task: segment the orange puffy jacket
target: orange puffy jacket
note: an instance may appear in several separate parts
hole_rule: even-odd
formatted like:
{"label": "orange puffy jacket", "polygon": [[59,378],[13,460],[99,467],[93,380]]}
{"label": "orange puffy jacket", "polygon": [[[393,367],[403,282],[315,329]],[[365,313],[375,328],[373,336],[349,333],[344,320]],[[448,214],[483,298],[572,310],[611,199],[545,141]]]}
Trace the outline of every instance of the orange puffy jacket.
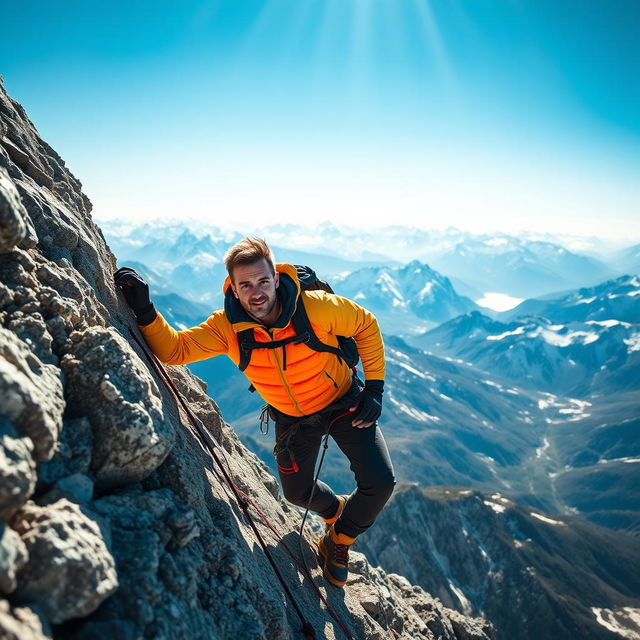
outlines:
{"label": "orange puffy jacket", "polygon": [[[285,317],[281,316],[276,323],[283,328],[268,328],[247,316],[231,294],[229,276],[222,287],[225,294],[225,309],[216,311],[201,325],[182,331],[174,330],[159,313],[153,323],[139,327],[148,344],[159,359],[166,364],[181,365],[224,354],[238,366],[240,359],[237,332],[253,327],[255,341],[262,342],[285,339],[296,334],[290,322],[293,311],[302,298],[312,327],[321,341],[332,346],[338,346],[337,335],[355,338],[366,380],[383,380],[385,372],[384,350],[382,338],[375,316],[361,306],[343,297],[322,291],[301,291],[295,267],[287,264],[279,264],[275,266],[280,275],[279,293]],[[289,343],[286,347],[286,369],[283,365],[282,349],[254,349],[251,360],[244,373],[265,401],[287,415],[294,416],[308,415],[324,408],[343,395],[351,385],[351,369],[333,353],[314,351],[304,344]]]}

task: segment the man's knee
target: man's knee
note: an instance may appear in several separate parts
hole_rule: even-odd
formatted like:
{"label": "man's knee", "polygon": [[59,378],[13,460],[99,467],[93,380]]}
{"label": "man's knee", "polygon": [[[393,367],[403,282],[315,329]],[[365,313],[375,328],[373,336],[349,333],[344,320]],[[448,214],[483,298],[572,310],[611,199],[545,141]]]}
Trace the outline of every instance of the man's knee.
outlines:
{"label": "man's knee", "polygon": [[283,485],[283,494],[285,499],[289,502],[297,506],[306,507],[309,501],[311,494],[311,487],[304,487],[293,485]]}
{"label": "man's knee", "polygon": [[376,492],[380,497],[386,503],[391,496],[394,490],[396,483],[395,475],[391,472],[385,474],[380,478],[376,484]]}
{"label": "man's knee", "polygon": [[374,477],[370,479],[368,483],[360,484],[359,486],[360,490],[369,495],[374,496],[382,503],[386,503],[392,494],[396,483],[394,475],[392,471],[384,471],[386,472],[379,473]]}

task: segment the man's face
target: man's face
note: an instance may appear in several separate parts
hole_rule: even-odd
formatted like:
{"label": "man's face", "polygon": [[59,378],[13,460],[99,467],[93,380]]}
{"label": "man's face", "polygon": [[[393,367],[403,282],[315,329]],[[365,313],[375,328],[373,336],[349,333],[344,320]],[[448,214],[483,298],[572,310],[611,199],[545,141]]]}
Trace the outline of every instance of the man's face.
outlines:
{"label": "man's face", "polygon": [[235,296],[250,316],[266,324],[274,322],[277,318],[280,311],[276,294],[276,289],[279,284],[279,273],[273,274],[269,265],[264,258],[256,262],[246,265],[234,266],[231,287]]}

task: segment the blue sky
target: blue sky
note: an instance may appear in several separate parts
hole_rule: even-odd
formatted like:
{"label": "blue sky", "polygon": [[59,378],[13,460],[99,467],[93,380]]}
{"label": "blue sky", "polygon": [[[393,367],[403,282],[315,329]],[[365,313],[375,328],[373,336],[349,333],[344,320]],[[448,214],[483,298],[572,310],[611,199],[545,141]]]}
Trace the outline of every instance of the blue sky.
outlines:
{"label": "blue sky", "polygon": [[476,231],[546,231],[640,240],[640,5],[637,1],[457,0],[248,0],[35,3],[29,0],[3,7],[3,37],[0,41],[0,71],[10,94],[23,104],[44,138],[57,149],[85,187],[97,217],[194,217],[226,225],[326,219],[357,224],[407,223],[425,227],[455,226]]}

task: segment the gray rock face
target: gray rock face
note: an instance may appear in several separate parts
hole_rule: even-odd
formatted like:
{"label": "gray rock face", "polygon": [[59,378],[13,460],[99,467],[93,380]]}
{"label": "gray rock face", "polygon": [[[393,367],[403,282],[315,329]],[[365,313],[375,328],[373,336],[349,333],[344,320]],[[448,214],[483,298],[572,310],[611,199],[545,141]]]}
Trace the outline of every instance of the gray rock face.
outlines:
{"label": "gray rock face", "polygon": [[12,332],[0,326],[0,414],[11,422],[19,433],[30,437],[33,443],[35,459],[40,460],[47,460],[51,458],[62,423],[62,415],[64,407],[63,394],[59,371],[52,365],[45,364]]}
{"label": "gray rock face", "polygon": [[[0,594],[0,637],[21,640],[55,638],[86,640],[123,639],[292,640],[300,636],[300,624],[254,534],[213,459],[138,345],[129,340],[133,317],[112,283],[115,261],[90,215],[91,204],[56,152],[41,139],[20,105],[8,98],[0,82],[0,481]],[[216,451],[237,486],[251,497],[251,513],[298,604],[319,638],[336,639],[343,634],[286,550],[297,549],[300,514],[279,499],[278,484],[255,455],[246,450],[199,383],[184,367],[173,367],[168,375],[216,445]],[[302,544],[313,578],[354,637],[457,640],[458,614],[445,609],[423,591],[368,565],[363,556],[354,551],[354,570],[345,592],[338,592],[322,580],[313,537],[307,532]],[[468,620],[470,640],[490,638],[484,622]],[[264,515],[280,533],[280,538],[261,520]]]}
{"label": "gray rock face", "polygon": [[28,437],[19,437],[12,425],[6,418],[0,416],[0,518],[9,519],[17,509],[25,503],[33,492],[36,482],[36,466],[32,457],[33,449],[33,441]]}
{"label": "gray rock face", "polygon": [[11,607],[9,603],[5,600],[0,600],[0,637],[4,640],[50,640],[50,636],[48,627],[32,609],[28,607]]}
{"label": "gray rock face", "polygon": [[24,565],[27,561],[28,555],[26,548],[19,535],[4,523],[0,521],[0,594],[8,594],[15,590],[17,585],[16,574]]}
{"label": "gray rock face", "polygon": [[5,253],[21,243],[28,234],[33,238],[35,234],[33,227],[16,189],[7,172],[4,168],[0,168],[0,253]]}
{"label": "gray rock face", "polygon": [[64,499],[45,507],[29,504],[22,508],[13,518],[12,525],[21,537],[29,556],[29,560],[19,574],[19,581],[16,596],[24,602],[36,602],[52,623],[59,623],[71,618],[87,615],[118,587],[114,561],[105,544],[98,525],[82,513],[78,506]]}
{"label": "gray rock face", "polygon": [[61,366],[67,377],[68,399],[74,411],[89,418],[93,431],[92,469],[98,483],[102,488],[128,484],[145,478],[162,463],[173,443],[174,430],[165,418],[157,387],[142,363],[115,330],[96,327],[71,334],[72,348],[62,357]]}

